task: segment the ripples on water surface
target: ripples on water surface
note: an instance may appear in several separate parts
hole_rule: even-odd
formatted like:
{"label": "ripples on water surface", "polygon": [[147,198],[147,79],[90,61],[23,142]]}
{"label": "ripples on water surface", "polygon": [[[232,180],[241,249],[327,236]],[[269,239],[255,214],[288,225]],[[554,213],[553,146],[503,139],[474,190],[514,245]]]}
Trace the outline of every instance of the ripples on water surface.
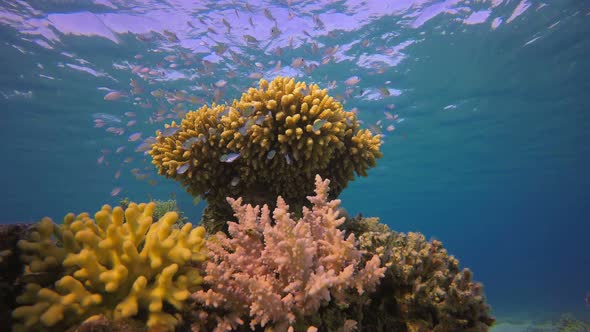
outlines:
{"label": "ripples on water surface", "polygon": [[289,75],[326,87],[350,109],[356,108],[366,127],[385,133],[384,156],[368,178],[358,179],[341,195],[345,206],[354,213],[377,216],[399,231],[417,230],[439,239],[482,281],[497,316],[527,319],[569,311],[588,316],[583,297],[590,288],[590,254],[587,247],[589,225],[589,109],[590,7],[586,1],[248,1],[170,1],[0,1],[0,110],[2,222],[37,220],[46,215],[59,219],[68,211],[95,211],[104,202],[115,203],[121,196],[144,201],[149,197],[165,199],[176,192],[181,206],[193,220],[199,218],[200,210],[176,184],[156,176],[140,145],[165,124],[206,103],[231,100],[262,77]]}

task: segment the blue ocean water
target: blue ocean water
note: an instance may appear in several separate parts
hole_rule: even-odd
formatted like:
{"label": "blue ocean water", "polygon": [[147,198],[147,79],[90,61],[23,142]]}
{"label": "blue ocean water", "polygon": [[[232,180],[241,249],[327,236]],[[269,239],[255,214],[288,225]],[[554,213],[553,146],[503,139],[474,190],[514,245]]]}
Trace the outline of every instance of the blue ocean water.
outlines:
{"label": "blue ocean water", "polygon": [[[288,75],[329,88],[331,94],[343,99],[346,109],[356,108],[365,127],[384,133],[383,157],[366,178],[358,178],[342,193],[343,206],[352,213],[379,217],[396,231],[418,231],[437,239],[484,283],[486,294],[496,316],[538,320],[571,311],[583,318],[590,318],[584,299],[590,288],[590,253],[587,247],[590,225],[590,102],[587,95],[590,90],[590,4],[583,1],[459,1],[252,1],[248,2],[222,1],[83,1],[55,0],[0,2],[0,153],[3,161],[0,176],[2,223],[35,221],[46,215],[59,220],[68,212],[97,211],[102,204],[115,204],[125,196],[137,201],[175,197],[190,220],[198,220],[205,203],[196,205],[177,183],[158,176],[144,153],[133,151],[146,138],[187,111],[215,100],[231,100],[256,83],[259,76],[270,79],[277,75]],[[141,138],[131,142],[133,133],[141,133]]]}

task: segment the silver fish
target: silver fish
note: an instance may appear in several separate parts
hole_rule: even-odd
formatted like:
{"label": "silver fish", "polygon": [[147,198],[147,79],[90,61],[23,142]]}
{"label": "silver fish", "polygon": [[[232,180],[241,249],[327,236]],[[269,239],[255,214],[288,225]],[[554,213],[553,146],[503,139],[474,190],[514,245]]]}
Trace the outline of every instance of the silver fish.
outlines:
{"label": "silver fish", "polygon": [[123,121],[118,117],[110,114],[104,113],[94,113],[93,116],[94,119],[97,119],[102,120],[106,122],[111,122],[120,123]]}
{"label": "silver fish", "polygon": [[274,150],[270,150],[267,155],[267,159],[269,160],[273,159],[276,154],[276,151]]}
{"label": "silver fish", "polygon": [[313,131],[316,131],[322,128],[325,123],[327,123],[327,121],[323,119],[315,121],[312,127]]}
{"label": "silver fish", "polygon": [[232,186],[236,186],[240,181],[239,177],[233,177],[230,183]]}
{"label": "silver fish", "polygon": [[223,162],[230,163],[234,161],[240,157],[240,153],[228,153],[230,154],[225,154],[220,157],[220,161]]}
{"label": "silver fish", "polygon": [[253,125],[254,125],[255,119],[251,118],[246,121],[246,123],[237,131],[243,136],[245,136],[246,135],[249,128]]}
{"label": "silver fish", "polygon": [[177,171],[177,174],[182,174],[186,173],[190,166],[189,162],[178,167],[176,171]]}
{"label": "silver fish", "polygon": [[182,148],[186,150],[187,150],[191,149],[194,144],[201,140],[197,137],[191,137],[182,143]]}
{"label": "silver fish", "polygon": [[162,138],[163,137],[167,137],[171,136],[180,130],[180,127],[167,127],[169,128],[165,128],[161,133]]}
{"label": "silver fish", "polygon": [[242,111],[243,115],[247,117],[253,114],[254,112],[254,106],[250,105],[251,106],[248,106]]}
{"label": "silver fish", "polygon": [[156,141],[155,137],[148,137],[140,144],[136,147],[135,152],[145,152],[151,149],[152,146]]}
{"label": "silver fish", "polygon": [[265,117],[261,115],[262,116],[258,116],[255,120],[255,124],[257,125],[261,125],[264,122],[265,118]]}

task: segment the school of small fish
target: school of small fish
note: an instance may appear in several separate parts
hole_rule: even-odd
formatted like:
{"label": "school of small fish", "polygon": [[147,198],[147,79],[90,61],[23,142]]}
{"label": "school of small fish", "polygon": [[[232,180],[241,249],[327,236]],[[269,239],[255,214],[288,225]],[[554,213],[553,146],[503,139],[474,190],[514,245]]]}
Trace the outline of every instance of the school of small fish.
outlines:
{"label": "school of small fish", "polygon": [[[151,166],[147,154],[155,140],[157,130],[162,137],[174,136],[180,129],[180,121],[186,113],[205,104],[226,102],[239,97],[240,93],[255,84],[260,78],[272,79],[275,75],[309,76],[312,81],[329,90],[333,97],[343,103],[346,109],[356,113],[360,123],[384,138],[396,131],[403,121],[393,101],[401,92],[395,89],[386,62],[374,61],[355,69],[346,64],[345,70],[335,71],[340,65],[371,51],[381,57],[396,58],[402,50],[381,40],[360,39],[351,43],[338,44],[333,28],[325,22],[323,14],[311,14],[290,1],[287,7],[271,7],[232,3],[236,10],[216,19],[209,15],[188,20],[185,30],[166,30],[136,34],[136,41],[151,51],[138,53],[113,65],[118,70],[127,71],[127,81],[98,87],[104,103],[103,111],[92,115],[94,126],[120,142],[118,146],[103,148],[96,162],[103,167],[114,167],[113,174],[115,180],[120,181],[128,174],[155,185],[155,172]],[[248,136],[252,126],[264,124],[265,115],[250,119],[236,131],[241,135]],[[198,137],[190,137],[181,144],[182,149],[189,150],[198,142],[203,142],[209,133],[204,133]],[[219,160],[224,163],[233,163],[241,157],[239,150],[221,156]],[[321,131],[328,119],[316,119],[311,126],[314,132]],[[191,162],[185,162],[176,169],[177,174],[184,174],[191,171]],[[239,110],[245,118],[254,114],[254,106]],[[278,152],[270,148],[265,157],[273,161]],[[291,165],[293,161],[290,155],[280,153],[286,165]],[[119,195],[123,189],[119,185],[110,192],[113,197]],[[300,22],[301,31],[284,22]],[[380,86],[363,86],[363,82],[380,82]],[[197,41],[193,48],[180,46]],[[233,178],[230,185],[237,185],[240,178]],[[323,67],[330,68],[334,75],[328,75]],[[358,104],[368,100],[376,105]],[[175,120],[176,126],[163,126]],[[206,34],[206,38],[194,38],[200,34]],[[310,90],[306,89],[300,92],[307,95]],[[263,26],[269,27],[263,32],[259,29]],[[172,84],[177,81],[183,84]],[[381,108],[380,112],[372,111]]]}

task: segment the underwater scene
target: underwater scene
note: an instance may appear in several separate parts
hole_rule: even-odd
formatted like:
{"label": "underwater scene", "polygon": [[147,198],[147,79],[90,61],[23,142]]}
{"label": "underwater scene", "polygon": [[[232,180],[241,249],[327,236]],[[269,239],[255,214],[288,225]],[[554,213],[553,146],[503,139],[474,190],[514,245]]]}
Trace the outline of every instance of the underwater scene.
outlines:
{"label": "underwater scene", "polygon": [[390,331],[411,332],[478,331],[511,332],[590,331],[590,54],[590,2],[574,0],[329,0],[311,1],[287,0],[249,1],[226,0],[0,0],[0,154],[4,157],[0,174],[0,331]]}

